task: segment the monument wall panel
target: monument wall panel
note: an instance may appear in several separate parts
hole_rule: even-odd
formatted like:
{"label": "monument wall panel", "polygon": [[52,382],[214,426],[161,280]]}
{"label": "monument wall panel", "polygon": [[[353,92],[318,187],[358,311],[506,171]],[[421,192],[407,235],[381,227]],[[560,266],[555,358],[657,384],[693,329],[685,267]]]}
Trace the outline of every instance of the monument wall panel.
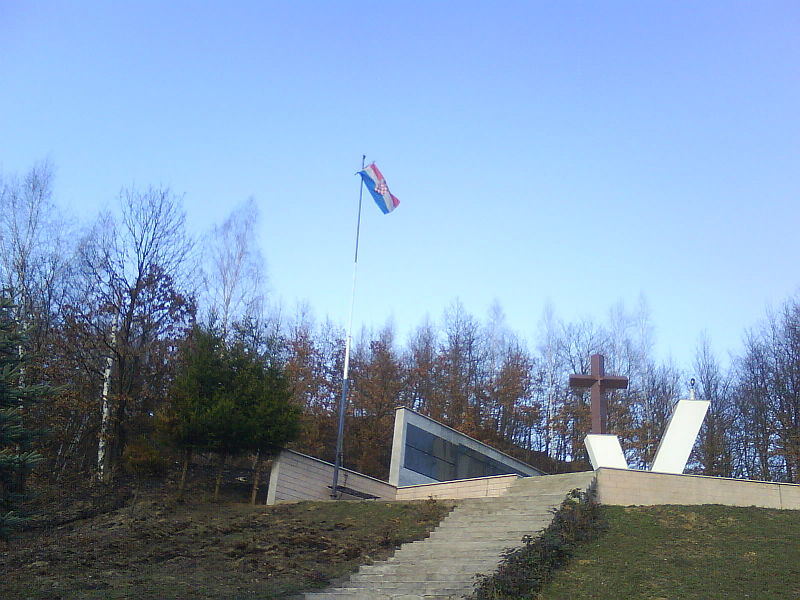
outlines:
{"label": "monument wall panel", "polygon": [[[270,475],[267,499],[267,505],[283,501],[304,500],[330,500],[334,464],[289,450],[284,450],[274,461]],[[339,485],[386,500],[394,500],[396,493],[395,487],[377,479],[346,469],[340,469]]]}
{"label": "monument wall panel", "polygon": [[541,471],[460,432],[407,408],[399,407],[396,412],[389,481],[393,485],[402,486],[486,477],[509,474],[526,476],[543,475]]}
{"label": "monument wall panel", "polygon": [[714,504],[800,510],[800,485],[689,475],[681,475],[628,470],[600,468],[597,472],[597,489],[598,499],[602,504],[619,505],[659,505],[666,504],[687,505]]}

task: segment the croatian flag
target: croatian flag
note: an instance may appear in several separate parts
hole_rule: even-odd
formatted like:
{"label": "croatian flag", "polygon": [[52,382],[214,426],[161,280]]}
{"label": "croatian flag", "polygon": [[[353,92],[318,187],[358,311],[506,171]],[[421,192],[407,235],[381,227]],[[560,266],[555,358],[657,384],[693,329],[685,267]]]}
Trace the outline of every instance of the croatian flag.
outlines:
{"label": "croatian flag", "polygon": [[396,208],[400,202],[389,190],[385,180],[382,174],[376,165],[372,163],[363,170],[358,172],[375,201],[384,214],[388,214]]}

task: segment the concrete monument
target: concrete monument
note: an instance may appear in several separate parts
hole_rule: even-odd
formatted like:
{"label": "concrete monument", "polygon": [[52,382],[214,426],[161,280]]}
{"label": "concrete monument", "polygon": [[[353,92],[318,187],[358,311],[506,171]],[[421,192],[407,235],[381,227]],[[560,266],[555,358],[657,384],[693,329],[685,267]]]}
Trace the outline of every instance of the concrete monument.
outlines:
{"label": "concrete monument", "polygon": [[575,374],[570,376],[569,381],[570,386],[576,388],[591,387],[591,401],[592,429],[590,434],[586,436],[585,442],[593,468],[607,467],[627,469],[627,463],[623,453],[617,436],[607,434],[607,399],[604,392],[609,389],[623,389],[628,387],[628,377],[605,375],[604,355],[594,354],[591,358],[591,371],[590,375]]}
{"label": "concrete monument", "polygon": [[410,409],[399,406],[396,410],[389,479],[389,483],[395,486],[404,486],[512,474],[523,476],[543,475],[543,472],[458,431]]}
{"label": "concrete monument", "polygon": [[[607,434],[607,401],[603,392],[608,389],[625,389],[629,380],[625,377],[605,375],[604,358],[600,353],[591,356],[591,375],[571,375],[569,380],[570,386],[580,388],[591,387],[592,425],[591,433],[586,436],[585,441],[592,467],[596,470],[602,467],[622,469],[629,469],[617,435]],[[684,471],[702,423],[708,410],[710,402],[696,399],[694,390],[695,380],[692,379],[690,396],[689,400],[679,400],[675,406],[657,451],[652,468],[653,472],[680,474]]]}
{"label": "concrete monument", "polygon": [[678,474],[682,474],[687,463],[704,418],[710,406],[710,401],[696,400],[694,386],[695,380],[691,379],[690,399],[686,400],[679,400],[676,404],[658,448],[651,470],[655,472]]}

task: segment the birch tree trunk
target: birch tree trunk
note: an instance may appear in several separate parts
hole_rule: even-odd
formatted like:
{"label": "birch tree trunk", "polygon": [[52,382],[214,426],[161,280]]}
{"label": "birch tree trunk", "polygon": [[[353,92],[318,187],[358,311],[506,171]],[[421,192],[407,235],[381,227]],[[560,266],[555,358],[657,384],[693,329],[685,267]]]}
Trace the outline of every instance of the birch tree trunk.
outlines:
{"label": "birch tree trunk", "polygon": [[111,378],[113,366],[113,352],[116,345],[116,336],[118,324],[118,320],[116,320],[112,329],[111,344],[111,348],[107,357],[104,372],[102,394],[102,405],[101,424],[98,444],[97,467],[97,481],[104,483],[108,483],[110,476],[110,454],[109,449],[112,432],[113,423],[112,422],[113,414],[110,397],[111,385]]}
{"label": "birch tree trunk", "polygon": [[261,459],[261,454],[260,450],[256,452],[254,463],[254,471],[253,482],[250,501],[251,505],[255,505],[257,496],[258,488],[260,482],[262,462]]}
{"label": "birch tree trunk", "polygon": [[187,478],[188,471],[192,456],[192,447],[188,447],[184,449],[184,453],[182,469],[180,483],[179,481],[178,500],[183,501],[185,493],[185,489]]}
{"label": "birch tree trunk", "polygon": [[113,363],[113,359],[110,355],[106,360],[106,366],[104,372],[104,377],[102,395],[102,408],[100,434],[98,444],[97,467],[97,479],[101,482],[106,482],[108,475],[108,444],[111,433],[112,423],[111,425],[112,416],[111,405],[109,397],[111,374]]}
{"label": "birch tree trunk", "polygon": [[221,485],[225,463],[227,458],[227,454],[221,451],[215,485],[213,500],[214,502],[218,501],[219,496],[219,492]]}

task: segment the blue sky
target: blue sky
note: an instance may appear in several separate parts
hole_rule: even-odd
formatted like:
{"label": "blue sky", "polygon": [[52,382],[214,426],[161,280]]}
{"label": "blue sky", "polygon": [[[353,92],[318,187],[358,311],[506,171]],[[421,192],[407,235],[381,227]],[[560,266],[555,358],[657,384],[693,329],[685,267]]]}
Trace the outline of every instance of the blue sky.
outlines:
{"label": "blue sky", "polygon": [[60,204],[87,220],[112,203],[122,186],[164,184],[183,194],[191,228],[199,233],[222,221],[234,206],[253,195],[261,211],[260,235],[273,295],[289,309],[306,300],[318,315],[344,324],[348,312],[361,154],[377,162],[402,205],[388,216],[365,204],[355,324],[379,327],[391,317],[402,335],[428,315],[435,320],[456,297],[479,318],[497,299],[515,331],[532,336],[548,301],[564,320],[603,319],[614,303],[634,306],[643,295],[650,307],[659,355],[687,367],[703,330],[720,356],[739,349],[743,330],[798,290],[800,126],[800,5],[795,2],[227,2],[30,2],[6,0],[0,4],[0,170],[20,173],[44,157],[56,166],[56,194]]}

